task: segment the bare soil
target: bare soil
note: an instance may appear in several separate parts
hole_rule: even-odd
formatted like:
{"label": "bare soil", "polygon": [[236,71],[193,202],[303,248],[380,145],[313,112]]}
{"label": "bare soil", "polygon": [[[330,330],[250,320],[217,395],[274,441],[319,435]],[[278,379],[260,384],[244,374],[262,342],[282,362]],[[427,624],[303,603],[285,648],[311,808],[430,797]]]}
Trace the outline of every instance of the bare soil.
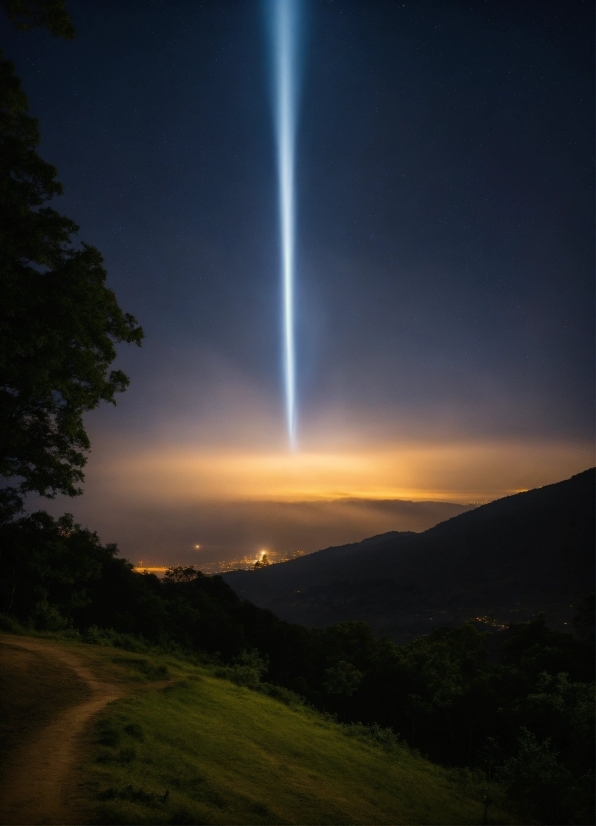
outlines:
{"label": "bare soil", "polygon": [[0,638],[0,824],[70,824],[87,822],[89,817],[76,771],[79,759],[84,730],[91,717],[124,693],[122,686],[98,680],[75,653],[47,640],[3,634]]}

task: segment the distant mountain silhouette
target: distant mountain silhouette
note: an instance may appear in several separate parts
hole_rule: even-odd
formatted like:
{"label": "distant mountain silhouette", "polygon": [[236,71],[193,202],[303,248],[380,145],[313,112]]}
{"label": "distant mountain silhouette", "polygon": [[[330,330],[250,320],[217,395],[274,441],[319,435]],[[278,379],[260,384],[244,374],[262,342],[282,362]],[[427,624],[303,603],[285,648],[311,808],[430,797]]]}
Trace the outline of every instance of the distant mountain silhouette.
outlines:
{"label": "distant mountain silhouette", "polygon": [[367,620],[376,631],[403,642],[436,626],[458,624],[470,618],[490,615],[500,622],[520,621],[542,610],[561,624],[573,614],[572,604],[594,588],[595,470],[591,469],[562,482],[498,500],[445,521],[422,533],[391,532],[349,545],[329,548],[291,561],[255,571],[236,571],[224,575],[224,579],[239,595],[276,613],[280,618],[310,626],[324,626],[351,619]]}

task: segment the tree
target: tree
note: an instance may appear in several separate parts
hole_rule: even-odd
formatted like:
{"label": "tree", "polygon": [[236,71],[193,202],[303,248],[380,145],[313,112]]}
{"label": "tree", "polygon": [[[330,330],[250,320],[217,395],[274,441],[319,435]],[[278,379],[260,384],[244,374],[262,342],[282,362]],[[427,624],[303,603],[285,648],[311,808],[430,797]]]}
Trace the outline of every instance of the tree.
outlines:
{"label": "tree", "polygon": [[96,534],[76,524],[69,513],[55,519],[45,512],[41,511],[0,525],[0,544],[3,550],[0,577],[0,610],[16,615],[20,620],[32,622],[39,628],[48,630],[65,624],[73,611],[89,603],[87,589],[92,582],[100,578],[103,565],[117,554],[116,545],[102,546]]}
{"label": "tree", "polygon": [[261,558],[261,559],[256,561],[254,564],[254,568],[256,569],[269,566],[270,562],[267,554],[264,553]]}
{"label": "tree", "polygon": [[333,667],[326,669],[322,685],[330,694],[337,694],[343,697],[351,697],[357,690],[361,682],[364,675],[349,662],[342,660]]}
{"label": "tree", "polygon": [[165,573],[165,581],[169,583],[186,583],[194,581],[195,579],[203,577],[205,575],[200,571],[195,569],[193,565],[189,566],[174,566],[167,569]]}
{"label": "tree", "polygon": [[47,29],[55,36],[73,40],[75,36],[75,30],[71,19],[66,7],[66,0],[0,0],[0,4],[13,24],[18,28],[25,31],[33,28],[42,27]]}
{"label": "tree", "polygon": [[573,775],[558,761],[558,753],[551,748],[550,737],[540,742],[533,733],[521,726],[517,754],[505,762],[498,773],[499,780],[504,784],[510,797],[518,802],[523,813],[538,818],[544,824],[557,824],[585,822],[568,816],[573,807]]}
{"label": "tree", "polygon": [[[124,391],[130,382],[122,371],[109,369],[116,355],[115,345],[121,342],[140,344],[144,334],[133,316],[122,311],[112,290],[105,286],[106,274],[100,252],[90,245],[74,246],[72,236],[79,231],[75,223],[49,206],[48,202],[63,191],[55,168],[40,158],[35,149],[39,141],[38,122],[28,115],[28,103],[12,65],[0,52],[0,290],[2,297],[0,309],[0,477],[20,480],[18,488],[21,495],[31,490],[50,498],[58,492],[73,496],[81,492],[78,483],[82,481],[89,441],[83,423],[83,414],[105,401],[115,403],[115,394]],[[37,8],[39,21],[22,25],[45,25],[56,33],[49,17],[44,24],[42,15],[63,7],[63,2],[15,2],[3,3],[12,20]]]}

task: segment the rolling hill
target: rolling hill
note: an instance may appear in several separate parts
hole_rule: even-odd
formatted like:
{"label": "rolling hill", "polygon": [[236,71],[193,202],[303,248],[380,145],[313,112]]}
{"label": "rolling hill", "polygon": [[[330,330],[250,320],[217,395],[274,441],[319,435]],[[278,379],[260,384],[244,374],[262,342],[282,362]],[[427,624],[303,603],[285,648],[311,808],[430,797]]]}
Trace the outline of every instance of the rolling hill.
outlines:
{"label": "rolling hill", "polygon": [[[0,638],[0,662],[5,690],[1,697],[0,720],[11,733],[0,761],[0,823],[205,824],[475,824],[483,818],[482,785],[461,782],[457,774],[430,762],[400,743],[384,749],[360,727],[344,727],[302,705],[286,704],[214,676],[209,668],[183,658],[146,651],[142,656],[111,647],[3,634]],[[515,823],[521,821],[494,806],[486,823]],[[47,704],[39,715],[48,689],[57,705]]]}
{"label": "rolling hill", "polygon": [[592,468],[565,481],[500,499],[441,523],[422,533],[392,532],[349,545],[329,548],[291,561],[255,571],[235,571],[224,575],[224,579],[239,595],[277,614],[280,618],[310,626],[326,626],[347,620],[366,620],[378,632],[402,642],[429,631],[432,627],[458,624],[468,619],[490,616],[496,622],[521,621],[543,609],[554,622],[564,623],[573,613],[571,607],[581,595],[594,589],[595,472]]}

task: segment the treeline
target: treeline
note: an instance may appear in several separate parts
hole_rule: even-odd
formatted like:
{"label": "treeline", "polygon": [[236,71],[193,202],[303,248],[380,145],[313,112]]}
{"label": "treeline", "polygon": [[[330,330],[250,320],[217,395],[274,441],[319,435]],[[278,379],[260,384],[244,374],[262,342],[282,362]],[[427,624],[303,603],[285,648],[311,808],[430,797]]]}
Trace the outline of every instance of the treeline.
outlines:
{"label": "treeline", "polygon": [[334,714],[343,722],[359,722],[391,728],[413,748],[444,764],[481,769],[489,782],[498,781],[526,816],[547,823],[593,823],[594,687],[594,600],[586,599],[580,607],[571,633],[560,633],[547,628],[543,617],[488,635],[468,625],[453,629],[440,629],[405,646],[375,637],[367,623],[349,621],[327,629],[310,629],[288,623],[238,597],[219,576],[206,576],[190,568],[172,568],[163,581],[151,574],[137,574],[113,545],[102,545],[96,534],[75,524],[69,515],[56,520],[44,512],[17,516],[7,511],[0,527],[0,595],[4,615],[41,630],[79,629],[91,639],[103,628],[160,646],[204,653],[249,682],[262,679],[295,692],[316,708]]}

